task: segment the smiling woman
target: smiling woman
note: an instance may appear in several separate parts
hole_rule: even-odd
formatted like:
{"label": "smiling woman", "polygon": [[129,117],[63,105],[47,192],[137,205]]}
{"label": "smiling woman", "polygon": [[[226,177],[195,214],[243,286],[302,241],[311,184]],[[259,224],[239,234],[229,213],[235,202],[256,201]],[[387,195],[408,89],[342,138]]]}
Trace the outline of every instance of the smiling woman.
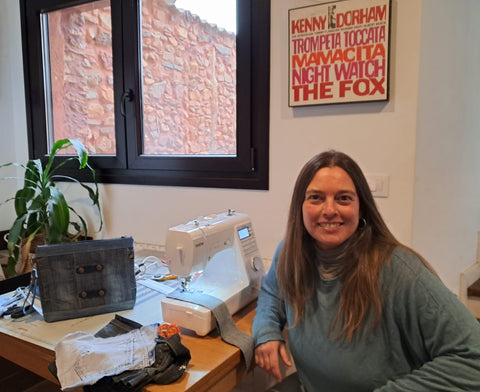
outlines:
{"label": "smiling woman", "polygon": [[318,247],[324,250],[335,249],[348,239],[357,229],[360,217],[359,210],[359,203],[355,187],[352,180],[346,172],[339,167],[327,167],[319,170],[315,175],[307,188],[302,210],[303,214],[303,221],[305,228],[311,237],[315,239]]}
{"label": "smiling woman", "polygon": [[279,244],[271,266],[263,281],[253,326],[256,347],[254,356],[258,365],[281,381],[280,362],[291,365],[282,333],[284,328],[288,331],[289,345],[300,381],[308,391],[363,392],[405,391],[480,390],[480,326],[473,316],[441,282],[426,260],[413,250],[397,241],[386,225],[377,208],[365,177],[357,164],[348,155],[335,151],[326,151],[315,156],[303,167],[296,181],[290,206],[285,239]]}

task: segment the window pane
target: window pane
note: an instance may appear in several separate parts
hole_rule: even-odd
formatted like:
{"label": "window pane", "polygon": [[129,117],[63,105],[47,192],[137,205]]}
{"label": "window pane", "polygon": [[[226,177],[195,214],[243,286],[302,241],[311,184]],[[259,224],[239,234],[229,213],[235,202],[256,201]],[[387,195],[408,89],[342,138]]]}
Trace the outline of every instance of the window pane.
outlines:
{"label": "window pane", "polygon": [[82,141],[91,155],[114,155],[116,150],[115,138],[111,21],[110,0],[103,0],[42,14],[42,30],[44,39],[45,79],[46,91],[47,137],[49,151],[56,140],[64,138],[74,138]]}
{"label": "window pane", "polygon": [[[221,0],[215,5],[207,0],[194,0],[188,5],[182,0],[145,0],[145,11],[142,15],[142,0],[19,0],[22,24],[27,120],[31,157],[45,160],[54,139],[76,137],[82,140],[92,155],[91,163],[97,170],[97,180],[104,183],[211,187],[245,189],[268,189],[269,135],[270,0]],[[228,1],[233,1],[232,12],[234,24],[225,25],[228,13],[222,10],[218,20],[194,7],[206,3],[209,9],[218,9]],[[213,41],[218,32],[235,41],[231,46]],[[62,174],[78,176],[77,166],[62,166]],[[228,103],[223,110],[204,114],[203,109],[224,103]],[[187,106],[177,101],[178,96],[194,97],[196,102]],[[161,67],[174,71],[158,79],[155,72]],[[182,19],[199,22],[190,28],[181,23]],[[153,132],[148,135],[143,121],[149,126],[154,125]],[[151,141],[156,150],[150,151],[143,147]],[[177,14],[164,14],[165,7],[176,10]],[[193,118],[194,123],[180,123]],[[173,131],[164,136],[171,126]]]}
{"label": "window pane", "polygon": [[142,46],[143,130],[143,150],[145,155],[185,155],[189,156],[236,155],[237,148],[236,139],[236,0],[142,0]]}

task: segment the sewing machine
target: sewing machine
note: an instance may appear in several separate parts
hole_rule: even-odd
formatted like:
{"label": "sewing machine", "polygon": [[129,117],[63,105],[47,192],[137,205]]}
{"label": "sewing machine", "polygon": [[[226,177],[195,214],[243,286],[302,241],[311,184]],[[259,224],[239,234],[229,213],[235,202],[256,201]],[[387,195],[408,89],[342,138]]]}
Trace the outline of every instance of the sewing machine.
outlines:
{"label": "sewing machine", "polygon": [[[170,273],[182,278],[182,289],[186,294],[193,297],[198,292],[215,297],[223,301],[232,315],[256,298],[260,288],[261,280],[265,272],[262,260],[259,253],[251,222],[247,215],[230,210],[228,212],[198,218],[187,223],[170,228],[167,233],[165,257],[169,267]],[[198,335],[203,336],[207,334],[215,328],[215,319],[209,309],[194,303],[168,298],[164,298],[162,302],[162,312],[164,320],[192,330]]]}

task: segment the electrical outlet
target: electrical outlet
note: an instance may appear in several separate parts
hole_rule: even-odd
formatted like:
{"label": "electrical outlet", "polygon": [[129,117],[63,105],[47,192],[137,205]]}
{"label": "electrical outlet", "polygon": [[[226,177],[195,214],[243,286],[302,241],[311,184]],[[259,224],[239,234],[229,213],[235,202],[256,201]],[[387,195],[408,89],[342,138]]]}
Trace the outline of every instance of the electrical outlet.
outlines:
{"label": "electrical outlet", "polygon": [[134,245],[135,257],[139,257],[141,258],[145,257],[152,256],[162,259],[164,257],[165,251],[165,247],[161,245],[144,243],[135,242]]}
{"label": "electrical outlet", "polygon": [[371,191],[374,197],[380,197],[385,198],[389,196],[389,175],[383,174],[367,174],[366,177],[368,183]]}

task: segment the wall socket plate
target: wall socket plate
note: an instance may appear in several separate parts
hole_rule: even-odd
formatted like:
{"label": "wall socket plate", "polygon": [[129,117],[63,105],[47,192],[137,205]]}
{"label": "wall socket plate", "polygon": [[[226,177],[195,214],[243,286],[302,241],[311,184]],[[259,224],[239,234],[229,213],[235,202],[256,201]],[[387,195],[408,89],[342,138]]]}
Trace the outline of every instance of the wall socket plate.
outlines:
{"label": "wall socket plate", "polygon": [[385,174],[367,174],[366,177],[368,183],[371,191],[374,197],[385,198],[389,197],[389,175]]}

